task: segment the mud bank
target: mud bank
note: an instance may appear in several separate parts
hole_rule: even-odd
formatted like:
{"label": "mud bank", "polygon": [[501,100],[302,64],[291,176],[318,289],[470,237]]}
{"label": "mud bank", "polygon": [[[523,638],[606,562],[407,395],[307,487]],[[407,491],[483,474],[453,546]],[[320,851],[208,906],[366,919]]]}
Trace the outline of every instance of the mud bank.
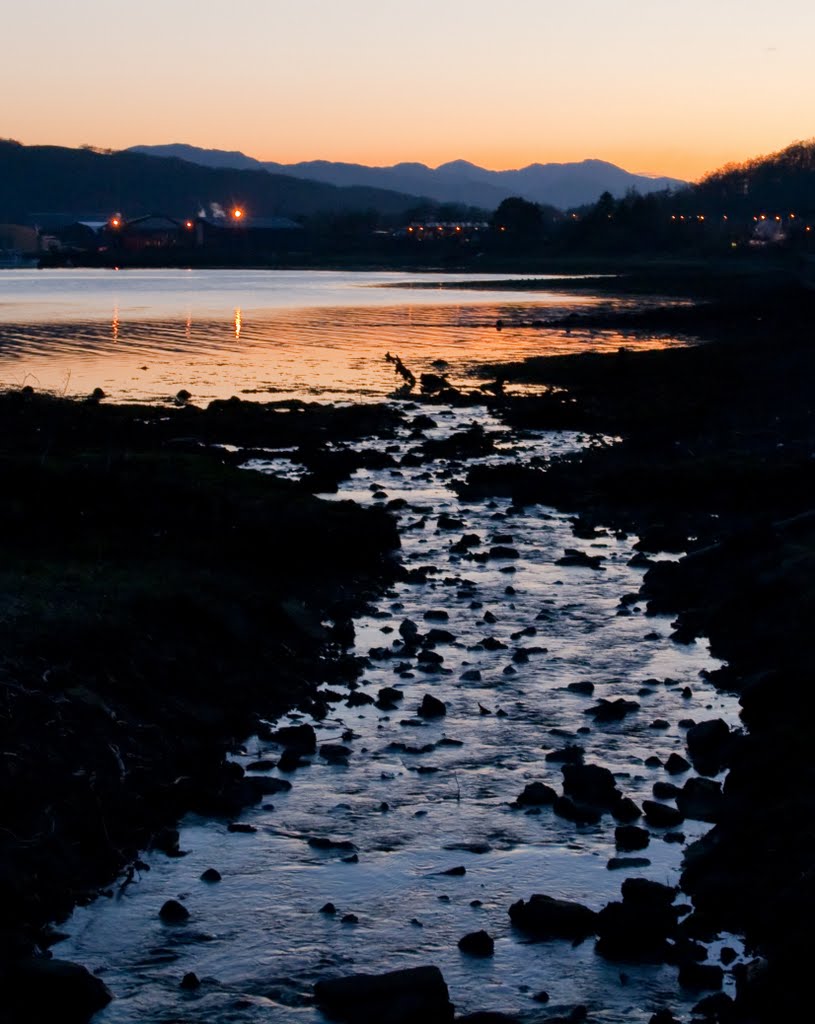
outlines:
{"label": "mud bank", "polygon": [[48,922],[62,919],[130,865],[130,876],[138,867],[138,852],[151,847],[177,853],[176,821],[182,812],[233,813],[268,794],[268,783],[250,779],[225,757],[238,738],[254,730],[258,716],[298,706],[325,713],[313,691],[325,679],[353,680],[360,669],[346,653],[350,618],[393,574],[398,535],[387,511],[313,498],[307,489],[231,466],[239,446],[315,449],[324,436],[352,438],[361,433],[387,435],[399,418],[387,409],[223,402],[200,408],[106,406],[97,399],[79,404],[26,391],[0,395],[0,534],[2,547],[0,639],[0,901],[3,907],[0,968],[6,987],[1,1014],[38,1015],[30,999],[53,983],[61,994],[83,979],[31,976],[22,959],[52,944],[56,936]]}

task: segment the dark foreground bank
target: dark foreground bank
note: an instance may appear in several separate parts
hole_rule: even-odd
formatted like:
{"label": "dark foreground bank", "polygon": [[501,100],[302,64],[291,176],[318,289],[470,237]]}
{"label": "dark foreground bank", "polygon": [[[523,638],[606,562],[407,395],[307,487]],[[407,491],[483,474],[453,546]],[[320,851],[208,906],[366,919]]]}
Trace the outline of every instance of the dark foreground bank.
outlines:
{"label": "dark foreground bank", "polygon": [[[313,689],[326,679],[353,679],[359,669],[345,651],[353,635],[350,617],[395,570],[389,558],[399,543],[393,520],[385,511],[315,499],[308,488],[331,489],[333,475],[352,466],[319,467],[324,439],[389,434],[397,418],[385,408],[336,409],[292,403],[262,405],[232,400],[202,409],[125,407],[40,397],[29,390],[0,395],[0,544],[3,548],[0,575],[0,906],[0,1020],[69,1019],[81,1019],[105,997],[103,987],[73,968],[29,958],[56,940],[48,921],[58,921],[124,871],[139,870],[138,852],[149,847],[177,853],[176,821],[187,809],[229,817],[266,795],[269,780],[247,779],[225,754],[258,725],[258,718],[300,706],[320,716]],[[297,445],[314,472],[302,488],[233,467],[253,450]]]}
{"label": "dark foreground bank", "polygon": [[[744,934],[757,959],[740,977],[736,1004],[722,998],[707,1020],[776,1022],[812,1012],[810,936],[815,918],[814,804],[810,725],[815,708],[812,686],[811,625],[815,611],[815,423],[811,385],[815,372],[815,353],[811,340],[815,294],[790,282],[755,301],[748,294],[738,318],[721,320],[711,343],[695,348],[544,359],[494,367],[507,386],[518,380],[550,386],[542,396],[504,401],[503,416],[515,426],[580,429],[598,436],[582,455],[555,462],[471,469],[461,491],[468,498],[506,493],[520,503],[542,502],[578,512],[585,530],[600,523],[639,533],[642,558],[656,551],[688,552],[676,561],[653,562],[645,578],[644,591],[651,612],[676,612],[676,643],[707,634],[714,654],[728,662],[715,682],[739,695],[746,732],[731,733],[723,723],[711,727],[689,756],[703,777],[729,767],[723,803],[710,833],[687,851],[681,887],[693,900],[700,939],[727,928]],[[602,440],[609,435],[622,438],[620,444]]]}

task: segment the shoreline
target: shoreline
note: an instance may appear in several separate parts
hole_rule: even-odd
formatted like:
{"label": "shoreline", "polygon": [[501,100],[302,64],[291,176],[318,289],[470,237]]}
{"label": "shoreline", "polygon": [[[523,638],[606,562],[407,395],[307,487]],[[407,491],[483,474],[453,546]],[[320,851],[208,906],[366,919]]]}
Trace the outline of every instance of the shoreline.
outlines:
{"label": "shoreline", "polygon": [[[107,815],[83,836],[68,831],[42,856],[60,869],[32,903],[18,905],[19,926],[4,935],[6,955],[51,944],[45,925],[112,876],[149,843],[174,851],[172,822],[185,807],[226,814],[261,796],[224,768],[223,753],[265,707],[311,701],[311,681],[324,671],[323,652],[343,678],[353,678],[355,666],[343,658],[342,637],[354,608],[396,571],[386,560],[399,543],[388,514],[326,505],[308,495],[354,467],[319,455],[319,441],[328,427],[348,438],[392,429],[394,413],[388,406],[339,409],[294,403],[219,402],[205,410],[110,406],[45,398],[26,392],[0,396],[4,471],[14,498],[5,508],[6,536],[25,543],[4,571],[9,637],[3,668],[7,725],[22,740],[39,788],[19,793],[22,763],[5,763],[4,790],[23,819],[68,769],[87,771],[87,748],[96,749],[91,768],[64,797],[82,822],[99,795],[108,809],[120,799],[125,777],[134,788],[126,822]],[[809,710],[807,629],[814,607],[815,529],[811,515],[813,428],[809,386],[814,368],[805,333],[813,312],[810,293],[770,290],[757,303],[691,309],[698,332],[715,334],[706,345],[660,352],[552,357],[494,368],[506,380],[533,380],[552,389],[541,397],[490,400],[491,408],[514,426],[621,435],[624,441],[541,467],[508,464],[490,472],[471,469],[463,493],[472,498],[508,493],[519,505],[543,502],[579,514],[583,522],[639,532],[642,551],[689,551],[677,565],[651,565],[643,590],[652,610],[677,612],[677,638],[708,634],[715,654],[729,663],[716,682],[740,693],[749,733],[722,741],[715,757],[730,768],[722,815],[708,836],[688,852],[683,886],[697,901],[697,920],[743,932],[766,963],[740,980],[738,1000],[721,1020],[771,1022],[798,1009],[806,990],[806,930],[812,889],[809,847],[809,758],[801,721]],[[309,480],[298,490],[237,472],[217,443],[258,449],[293,438],[311,455]],[[151,696],[161,696],[161,675],[187,687],[182,704],[161,707],[191,744],[179,751],[156,742],[148,717]],[[28,822],[29,829],[15,833],[4,875],[7,906],[34,887],[19,881],[44,822]],[[299,530],[300,544],[264,555],[277,560],[277,584],[270,590],[248,566],[265,544],[270,511],[280,534]],[[214,662],[219,673],[236,672],[247,698],[224,719],[216,687],[200,689],[215,652],[225,641],[229,656]],[[271,607],[279,628],[259,667],[240,659],[240,646],[266,628]],[[285,683],[271,699],[256,669],[279,663],[285,636]],[[142,661],[141,634],[166,628],[158,657]],[[213,647],[198,652],[190,641],[206,615]],[[253,594],[248,621],[236,622],[224,608]],[[172,597],[154,608],[151,582],[158,571]],[[160,549],[147,566],[132,556],[156,538]],[[42,719],[61,703],[57,732],[42,733]],[[246,536],[224,538],[224,524],[242,522]],[[66,887],[64,866],[74,863],[82,883]],[[112,614],[124,594],[137,617]],[[331,543],[313,546],[328,522],[333,523]],[[165,775],[193,780],[168,789]],[[334,616],[335,633],[320,624],[328,611]],[[152,495],[145,509],[132,507],[143,494]],[[89,864],[76,857],[77,842],[90,857]],[[191,532],[192,509],[205,517]],[[115,827],[123,828],[121,845],[110,840]],[[132,767],[141,757],[152,763],[144,771]],[[456,401],[443,392],[428,401]],[[291,423],[278,425],[283,406]]]}

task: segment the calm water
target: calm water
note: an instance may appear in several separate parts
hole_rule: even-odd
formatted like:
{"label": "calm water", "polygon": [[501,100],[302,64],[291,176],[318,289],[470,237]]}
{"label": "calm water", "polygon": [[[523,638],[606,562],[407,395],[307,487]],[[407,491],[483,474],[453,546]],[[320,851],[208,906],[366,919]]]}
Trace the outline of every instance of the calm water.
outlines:
{"label": "calm water", "polygon": [[[611,332],[540,330],[521,325],[558,314],[592,308],[610,299],[545,291],[514,292],[405,288],[411,282],[463,279],[463,275],[294,271],[194,270],[0,270],[0,388],[29,385],[62,394],[83,396],[99,386],[116,401],[165,398],[186,387],[197,402],[238,394],[277,398],[298,397],[378,399],[394,388],[393,368],[383,360],[387,350],[398,355],[416,373],[430,370],[434,359],[447,361],[451,380],[461,379],[466,369],[491,360],[630,344],[664,344],[655,338],[633,343]],[[480,275],[480,279],[505,280],[507,275]],[[507,326],[500,332],[494,328],[498,318]]]}

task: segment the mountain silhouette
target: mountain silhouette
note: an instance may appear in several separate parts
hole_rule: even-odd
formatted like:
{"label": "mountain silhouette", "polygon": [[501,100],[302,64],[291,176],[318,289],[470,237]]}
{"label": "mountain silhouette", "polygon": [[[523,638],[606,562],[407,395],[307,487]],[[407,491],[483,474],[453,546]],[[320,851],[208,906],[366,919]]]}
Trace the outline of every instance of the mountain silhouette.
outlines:
{"label": "mountain silhouette", "polygon": [[634,174],[606,161],[591,159],[569,163],[535,163],[517,170],[491,171],[464,160],[453,160],[434,169],[417,162],[405,162],[386,167],[371,167],[359,164],[318,160],[287,164],[259,161],[240,152],[208,149],[178,143],[152,146],[142,145],[132,147],[129,151],[164,157],[173,157],[210,167],[264,170],[337,186],[361,186],[384,189],[430,198],[440,202],[454,202],[494,210],[506,197],[515,196],[564,209],[595,202],[604,191],[620,198],[631,190],[644,194],[681,187],[687,184],[679,179]]}

